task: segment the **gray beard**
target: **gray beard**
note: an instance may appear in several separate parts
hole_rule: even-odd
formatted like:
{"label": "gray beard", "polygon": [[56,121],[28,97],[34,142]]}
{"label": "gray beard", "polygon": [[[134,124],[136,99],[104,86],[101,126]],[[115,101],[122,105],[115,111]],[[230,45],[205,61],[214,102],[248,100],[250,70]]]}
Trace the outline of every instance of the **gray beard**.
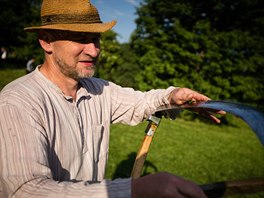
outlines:
{"label": "gray beard", "polygon": [[60,71],[66,76],[76,80],[77,81],[78,81],[83,78],[88,78],[93,76],[95,72],[96,67],[95,65],[89,68],[88,69],[88,70],[92,70],[93,71],[89,74],[84,74],[80,73],[74,68],[70,66],[61,60],[57,58],[56,61],[60,68]]}

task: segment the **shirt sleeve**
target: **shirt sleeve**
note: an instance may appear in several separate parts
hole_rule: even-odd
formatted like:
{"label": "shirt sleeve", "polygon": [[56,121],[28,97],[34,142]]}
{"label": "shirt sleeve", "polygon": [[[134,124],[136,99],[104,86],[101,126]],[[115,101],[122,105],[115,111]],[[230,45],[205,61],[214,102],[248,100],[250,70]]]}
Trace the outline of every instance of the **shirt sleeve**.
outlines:
{"label": "shirt sleeve", "polygon": [[169,104],[168,98],[170,94],[176,87],[170,87],[166,89],[154,89],[146,92],[136,91],[131,88],[124,88],[110,82],[111,91],[112,115],[112,123],[120,123],[132,125],[135,125],[141,122],[155,112],[158,107]]}
{"label": "shirt sleeve", "polygon": [[121,179],[112,181],[104,180],[99,183],[91,184],[85,181],[55,181],[52,176],[52,173],[49,167],[49,158],[47,150],[49,147],[46,135],[45,130],[35,114],[33,114],[31,109],[27,109],[4,102],[0,103],[0,147],[0,169],[2,193],[1,197],[48,197],[52,198],[65,197],[65,198],[72,197],[92,197],[96,198],[113,197],[130,197],[131,183],[131,179]]}
{"label": "shirt sleeve", "polygon": [[[85,181],[59,181],[55,180],[51,169],[50,162],[49,149],[53,143],[54,138],[50,138],[47,133],[48,122],[44,127],[43,116],[47,116],[40,109],[36,110],[40,104],[36,100],[34,107],[24,93],[23,97],[18,94],[11,97],[1,95],[0,100],[0,184],[2,188],[2,196],[0,191],[0,197],[58,197],[98,197],[102,198],[107,197],[130,197],[131,193],[131,179],[104,180],[99,183],[91,184]],[[146,92],[135,91],[129,88],[123,88],[110,82],[109,89],[105,87],[107,93],[101,96],[103,100],[110,100],[111,120],[114,123],[120,122],[126,124],[134,125],[140,122],[154,112],[158,106],[169,103],[167,99],[174,87],[171,87],[167,89],[153,90]],[[24,100],[27,100],[26,105]],[[12,90],[11,87],[8,91]],[[99,87],[95,86],[95,89]]]}

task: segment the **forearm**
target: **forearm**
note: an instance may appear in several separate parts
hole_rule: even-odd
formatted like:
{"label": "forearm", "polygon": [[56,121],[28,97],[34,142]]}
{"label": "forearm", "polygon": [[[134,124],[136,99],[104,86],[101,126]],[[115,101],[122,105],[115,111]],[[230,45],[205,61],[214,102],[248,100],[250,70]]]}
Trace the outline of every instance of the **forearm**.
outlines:
{"label": "forearm", "polygon": [[162,197],[173,198],[177,197],[200,198],[204,198],[206,197],[200,187],[199,187],[194,183],[193,182],[177,176],[167,173],[155,173],[157,174],[152,174],[132,180],[132,198],[138,198],[136,197],[145,198],[153,197],[158,198]]}
{"label": "forearm", "polygon": [[[43,197],[56,198],[64,197],[65,198],[89,197],[94,198],[121,198],[130,197],[130,189],[131,183],[130,179],[122,179],[111,181],[105,180],[100,183],[92,184],[88,184],[88,182],[82,182],[84,181],[73,183],[75,182],[58,182],[51,179],[45,178],[36,178],[36,179],[26,182],[21,186],[14,192],[12,192],[13,197],[22,197],[39,198]],[[3,197],[8,197],[12,194],[4,194]]]}
{"label": "forearm", "polygon": [[132,89],[128,89],[119,87],[113,85],[111,97],[113,102],[112,105],[113,113],[112,122],[115,123],[121,122],[121,123],[133,125],[137,124],[147,118],[156,111],[157,107],[170,103],[170,101],[168,100],[171,93],[176,87],[170,87],[166,89],[160,89],[152,90],[145,92],[136,91]]}

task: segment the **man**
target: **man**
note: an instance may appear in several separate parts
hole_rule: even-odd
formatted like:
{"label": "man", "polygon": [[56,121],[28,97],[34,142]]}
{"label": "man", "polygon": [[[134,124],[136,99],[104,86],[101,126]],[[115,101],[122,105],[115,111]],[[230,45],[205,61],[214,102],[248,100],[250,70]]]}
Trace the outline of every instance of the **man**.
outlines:
{"label": "man", "polygon": [[26,72],[27,74],[33,71],[35,67],[34,65],[35,61],[35,60],[36,59],[32,58],[28,60],[26,64]]}
{"label": "man", "polygon": [[0,64],[4,66],[5,63],[7,58],[7,51],[5,47],[1,47],[1,60]]}
{"label": "man", "polygon": [[[109,138],[109,127],[111,123],[121,123],[135,125],[154,113],[157,107],[166,104],[173,103],[180,105],[191,100],[196,101],[206,101],[210,98],[186,88],[169,87],[168,89],[152,90],[145,93],[128,88],[123,88],[111,82],[92,77],[95,70],[95,64],[100,52],[100,33],[107,31],[115,25],[115,21],[103,24],[95,7],[86,0],[73,0],[69,1],[53,0],[43,0],[41,11],[42,26],[26,28],[27,31],[38,32],[40,44],[45,53],[45,61],[31,73],[12,82],[3,89],[0,96],[0,157],[2,197],[156,197],[205,197],[202,191],[194,183],[167,173],[152,174],[135,180],[130,179],[104,180],[105,167],[107,162]],[[214,121],[219,122],[217,118],[208,114]]]}

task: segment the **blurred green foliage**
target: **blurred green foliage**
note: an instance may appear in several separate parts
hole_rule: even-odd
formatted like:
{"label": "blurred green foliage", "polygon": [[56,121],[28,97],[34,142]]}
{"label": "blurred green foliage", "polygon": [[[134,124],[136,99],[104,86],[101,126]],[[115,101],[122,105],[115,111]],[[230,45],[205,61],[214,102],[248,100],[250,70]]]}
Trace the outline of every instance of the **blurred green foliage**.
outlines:
{"label": "blurred green foliage", "polygon": [[139,88],[143,90],[154,88],[166,87],[170,85],[188,87],[206,94],[215,99],[235,100],[240,102],[253,104],[256,106],[263,106],[264,89],[264,39],[263,35],[264,31],[264,12],[263,1],[254,0],[254,1],[239,0],[229,1],[219,1],[213,0],[209,2],[205,0],[198,1],[190,0],[165,0],[161,1],[157,0],[145,0],[137,10],[138,17],[136,21],[137,27],[132,37],[131,45],[138,56],[138,63],[141,69],[137,77]]}
{"label": "blurred green foliage", "polygon": [[[113,81],[121,85],[143,90],[166,87],[170,85],[189,87],[206,94],[215,99],[234,100],[263,108],[264,64],[264,10],[263,1],[259,0],[208,1],[204,0],[197,1],[193,0],[144,0],[137,10],[137,27],[133,34],[129,43],[118,43],[116,33],[112,31],[102,34],[101,48],[102,52],[98,64],[97,77]],[[248,127],[239,121],[236,126],[236,118],[231,117],[233,126],[214,126],[199,122],[191,122],[181,119],[175,121],[164,120],[161,124],[153,143],[147,161],[151,162],[157,169],[148,169],[147,172],[166,171],[180,175],[200,183],[254,177],[263,177],[263,148]],[[0,45],[8,48],[8,59],[5,65],[0,67],[0,89],[10,81],[24,74],[25,62],[33,56],[39,64],[43,61],[43,53],[37,41],[37,34],[29,34],[23,31],[24,27],[39,24],[40,0],[0,0],[0,7],[1,11],[0,20],[1,29],[0,34]],[[112,127],[109,162],[107,172],[107,177],[112,178],[119,163],[135,152],[139,147],[144,134],[134,133],[137,129],[143,132],[146,124],[142,123],[134,128],[117,125]],[[128,176],[131,171],[125,171]]]}
{"label": "blurred green foliage", "polygon": [[[96,76],[102,78],[113,81],[123,86],[127,86],[142,90],[148,90],[154,88],[164,88],[171,85],[175,86],[192,88],[209,96],[213,99],[230,100],[249,104],[263,109],[264,89],[264,10],[263,1],[257,0],[248,1],[244,0],[223,1],[214,0],[210,1],[178,0],[173,1],[169,0],[143,0],[137,10],[136,28],[132,35],[129,43],[118,43],[116,32],[110,31],[102,34],[101,45],[102,50],[98,65]],[[0,34],[0,45],[8,49],[9,63],[24,68],[27,60],[34,56],[37,64],[41,64],[43,60],[43,53],[37,41],[37,34],[24,32],[22,28],[34,25],[39,25],[40,0],[18,1],[0,0],[1,6],[0,24],[2,28]]]}

